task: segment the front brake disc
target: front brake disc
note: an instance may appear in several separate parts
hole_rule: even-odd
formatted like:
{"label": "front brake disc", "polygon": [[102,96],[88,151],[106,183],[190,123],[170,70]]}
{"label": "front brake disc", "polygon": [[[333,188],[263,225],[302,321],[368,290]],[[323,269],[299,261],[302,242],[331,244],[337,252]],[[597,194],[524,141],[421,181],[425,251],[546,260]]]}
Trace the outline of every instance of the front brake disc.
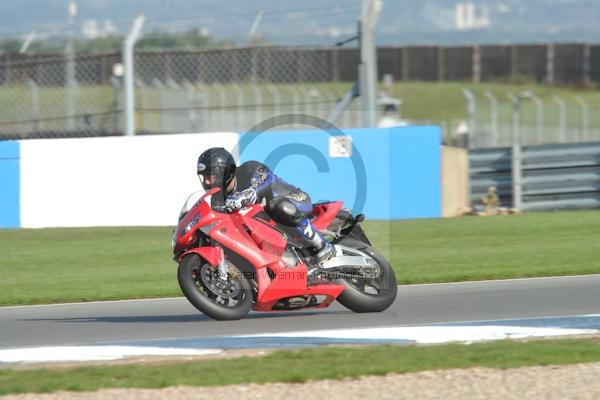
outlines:
{"label": "front brake disc", "polygon": [[240,293],[240,285],[238,279],[231,279],[236,274],[228,274],[228,280],[223,280],[218,277],[217,270],[207,264],[201,268],[200,275],[202,281],[207,289],[213,293],[223,298],[234,298]]}

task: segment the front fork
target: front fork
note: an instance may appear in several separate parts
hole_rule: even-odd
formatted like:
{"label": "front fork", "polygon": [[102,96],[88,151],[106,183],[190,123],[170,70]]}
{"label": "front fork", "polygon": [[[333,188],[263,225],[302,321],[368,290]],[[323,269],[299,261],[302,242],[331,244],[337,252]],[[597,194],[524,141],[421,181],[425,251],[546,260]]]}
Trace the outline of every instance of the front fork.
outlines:
{"label": "front fork", "polygon": [[220,261],[218,264],[217,268],[218,272],[217,274],[218,278],[222,281],[227,281],[228,279],[228,270],[229,272],[228,264],[225,258],[224,252],[221,246],[219,249],[221,253]]}

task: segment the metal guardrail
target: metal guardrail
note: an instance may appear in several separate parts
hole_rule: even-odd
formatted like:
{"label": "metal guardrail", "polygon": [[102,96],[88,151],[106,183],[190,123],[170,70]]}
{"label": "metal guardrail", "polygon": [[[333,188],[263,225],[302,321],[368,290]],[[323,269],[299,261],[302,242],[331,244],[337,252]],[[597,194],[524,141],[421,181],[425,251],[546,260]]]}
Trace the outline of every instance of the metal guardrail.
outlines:
{"label": "metal guardrail", "polygon": [[[547,210],[600,208],[600,141],[591,143],[559,144],[528,146],[522,148],[522,211],[540,211]],[[493,149],[475,149],[470,151],[471,200],[473,204],[478,204],[490,186],[496,187],[502,206],[511,207],[513,203],[511,155],[511,148],[495,148]]]}

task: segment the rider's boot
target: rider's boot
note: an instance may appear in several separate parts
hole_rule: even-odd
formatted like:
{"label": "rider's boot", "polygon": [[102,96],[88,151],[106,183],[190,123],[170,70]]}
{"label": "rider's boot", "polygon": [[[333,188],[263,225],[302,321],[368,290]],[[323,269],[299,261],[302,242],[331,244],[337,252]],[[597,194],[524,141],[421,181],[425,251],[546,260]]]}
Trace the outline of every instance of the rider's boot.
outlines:
{"label": "rider's boot", "polygon": [[314,255],[313,262],[318,265],[322,264],[333,256],[335,252],[334,246],[322,236],[322,234],[312,226],[309,219],[304,219],[299,227],[303,237],[311,249]]}

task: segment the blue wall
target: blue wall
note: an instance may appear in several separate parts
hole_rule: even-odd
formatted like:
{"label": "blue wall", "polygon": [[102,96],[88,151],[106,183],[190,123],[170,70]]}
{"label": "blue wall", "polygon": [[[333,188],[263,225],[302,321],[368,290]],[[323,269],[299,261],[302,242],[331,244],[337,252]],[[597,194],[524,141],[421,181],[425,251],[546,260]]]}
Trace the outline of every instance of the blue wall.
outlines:
{"label": "blue wall", "polygon": [[404,218],[417,218],[442,217],[441,166],[441,133],[439,127],[425,127],[395,128],[390,128],[390,152],[392,160],[390,174],[390,202],[397,202],[390,215],[391,219]]}
{"label": "blue wall", "polygon": [[0,141],[0,228],[16,228],[20,226],[20,172],[19,165],[20,151],[18,142]]}
{"label": "blue wall", "polygon": [[342,132],[352,138],[352,156],[348,158],[334,158],[329,156],[330,134],[322,130],[251,133],[240,134],[239,152],[241,162],[258,159],[272,168],[278,176],[308,192],[314,201],[342,199],[355,213],[363,212],[371,219],[391,219],[437,217],[441,216],[440,164],[441,150],[441,135],[438,127],[407,127],[386,129],[349,129]]}

